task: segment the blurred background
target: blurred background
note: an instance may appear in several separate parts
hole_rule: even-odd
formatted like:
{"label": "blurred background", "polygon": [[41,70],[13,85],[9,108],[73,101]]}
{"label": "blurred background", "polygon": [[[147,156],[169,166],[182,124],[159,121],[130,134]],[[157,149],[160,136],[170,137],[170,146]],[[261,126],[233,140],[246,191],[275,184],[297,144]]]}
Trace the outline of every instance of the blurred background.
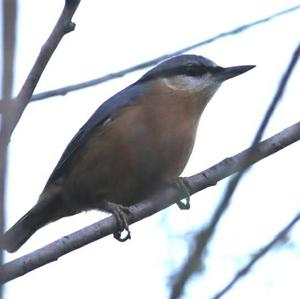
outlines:
{"label": "blurred background", "polygon": [[[65,36],[50,61],[36,89],[36,93],[96,78],[178,50],[240,26],[266,17],[299,4],[299,1],[285,0],[221,1],[172,0],[135,1],[111,1],[82,1],[73,19],[76,24],[75,31]],[[193,196],[190,211],[181,211],[175,206],[131,226],[132,240],[124,243],[117,242],[110,236],[66,255],[54,262],[6,284],[4,290],[4,299],[32,298],[127,298],[168,298],[173,275],[179,271],[188,254],[192,238],[209,220],[224,191],[228,179]],[[243,150],[249,146],[295,48],[299,44],[300,8],[234,35],[223,38],[189,52],[207,57],[222,66],[256,64],[256,68],[241,76],[224,83],[202,116],[193,153],[183,175],[188,176],[201,171],[222,160]],[[224,216],[208,249],[205,259],[205,270],[192,278],[186,286],[182,298],[210,298],[230,281],[237,271],[284,226],[300,211],[299,184],[300,144],[296,143],[260,162],[247,173],[234,195],[231,206]],[[7,177],[6,208],[6,229],[33,206],[66,145],[81,126],[101,103],[142,76],[146,69],[93,87],[29,104],[13,134],[9,147],[9,165]],[[294,228],[285,242],[275,248],[223,298],[229,299],[242,298],[300,298],[300,225]],[[28,0],[18,1],[17,18],[17,41],[15,66],[14,95],[19,91],[40,50],[53,28],[64,4],[62,0],[46,1]],[[88,212],[58,221],[38,231],[17,253],[4,255],[7,262],[107,216],[100,212]],[[299,63],[290,80],[283,98],[268,127],[265,138],[300,120],[299,86],[300,69]]]}

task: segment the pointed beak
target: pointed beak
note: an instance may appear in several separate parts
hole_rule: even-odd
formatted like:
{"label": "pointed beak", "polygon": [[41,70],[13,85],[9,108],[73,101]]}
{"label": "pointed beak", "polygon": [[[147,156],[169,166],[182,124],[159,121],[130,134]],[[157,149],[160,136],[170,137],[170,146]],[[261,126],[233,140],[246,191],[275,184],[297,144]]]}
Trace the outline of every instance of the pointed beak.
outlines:
{"label": "pointed beak", "polygon": [[217,79],[221,81],[222,82],[228,79],[235,77],[244,73],[250,70],[256,66],[254,65],[246,65],[242,66],[237,66],[225,68],[222,68],[216,75]]}

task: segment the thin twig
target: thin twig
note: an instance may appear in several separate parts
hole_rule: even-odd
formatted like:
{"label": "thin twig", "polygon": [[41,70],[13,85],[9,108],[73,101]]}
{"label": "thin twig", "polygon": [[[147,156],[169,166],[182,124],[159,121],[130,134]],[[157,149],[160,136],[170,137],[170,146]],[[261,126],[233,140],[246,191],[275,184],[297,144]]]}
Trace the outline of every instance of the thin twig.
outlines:
{"label": "thin twig", "polygon": [[60,95],[66,95],[67,93],[94,86],[108,81],[114,79],[122,77],[130,73],[155,65],[163,60],[170,58],[170,57],[178,55],[199,47],[213,42],[217,40],[228,36],[237,34],[249,29],[260,24],[262,24],[280,16],[287,14],[299,9],[300,5],[298,5],[285,10],[284,10],[262,19],[242,25],[229,31],[218,34],[210,38],[190,46],[184,48],[174,52],[160,56],[156,58],[134,66],[124,69],[120,71],[108,74],[99,78],[94,79],[80,83],[66,86],[64,87],[51,90],[36,94],[32,96],[31,101],[35,101],[44,99]]}
{"label": "thin twig", "polygon": [[224,195],[211,220],[207,227],[195,235],[194,241],[197,246],[194,246],[194,250],[192,250],[190,255],[180,271],[174,279],[171,296],[169,297],[172,299],[176,299],[180,297],[187,282],[194,273],[203,269],[203,257],[206,249],[215,232],[220,220],[229,206],[231,198],[239,182],[251,164],[248,162],[252,160],[255,153],[255,146],[260,141],[268,123],[277,105],[282,97],[288,81],[298,60],[300,52],[300,43],[296,48],[293,54],[290,62],[280,82],[277,90],[253,141],[248,154],[242,162],[242,166],[238,174],[231,179],[225,191]]}
{"label": "thin twig", "polygon": [[[15,42],[16,0],[5,0],[3,4],[4,19],[3,34],[4,55],[3,60],[4,64],[3,75],[3,95],[0,103],[1,119],[0,150],[0,244],[2,244],[1,239],[3,235],[4,221],[4,200],[5,188],[7,147],[10,137],[22,114],[29,102],[35,88],[47,64],[63,36],[67,33],[73,30],[75,25],[70,21],[79,4],[80,0],[65,0],[65,5],[61,14],[50,36],[42,48],[36,61],[15,100],[12,99],[13,70]],[[0,275],[3,275],[3,267],[2,262],[3,258],[2,251],[0,248]],[[0,284],[0,299],[2,298],[2,288]]]}
{"label": "thin twig", "polygon": [[[9,134],[7,125],[9,117],[9,105],[12,100],[13,74],[14,66],[16,31],[16,19],[17,5],[16,0],[11,0],[9,1],[3,1],[2,9],[3,13],[3,62],[2,85],[2,97],[1,104],[2,108],[1,113],[1,121],[0,144],[0,243],[1,245],[4,230],[5,216],[5,187],[7,163],[7,148],[10,136]],[[3,253],[0,248],[0,276],[1,276],[3,260]],[[0,299],[3,298],[2,286],[0,284]]]}
{"label": "thin twig", "polygon": [[282,240],[285,239],[288,234],[291,230],[297,223],[300,219],[300,212],[299,212],[288,225],[281,230],[271,241],[262,248],[259,250],[257,252],[249,262],[242,268],[238,271],[237,272],[235,276],[228,285],[214,296],[213,295],[212,299],[218,299],[222,297],[242,278],[247,274],[248,274],[254,265],[263,257],[277,244]]}
{"label": "thin twig", "polygon": [[61,14],[54,28],[49,37],[41,49],[39,54],[21,89],[13,103],[10,108],[10,121],[8,124],[9,134],[10,136],[27,105],[29,102],[35,88],[43,72],[51,57],[64,35],[74,30],[75,25],[71,20],[81,0],[65,0],[65,4]]}
{"label": "thin twig", "polygon": [[[107,218],[67,236],[64,237],[48,245],[33,252],[8,263],[3,266],[3,275],[0,279],[3,283],[23,275],[48,263],[55,261],[61,256],[115,232],[119,228],[113,216]],[[249,153],[249,149],[231,157],[226,159],[206,170],[185,180],[190,188],[191,194],[195,193],[210,186],[214,185],[220,180],[240,170],[243,166],[243,162]],[[129,224],[133,223],[150,216],[159,211],[168,207],[178,201],[181,191],[175,186],[170,184],[165,186],[138,204],[130,207],[130,213],[128,217]],[[292,126],[256,145],[255,150],[249,163],[253,164],[295,142],[300,139],[300,121]]]}

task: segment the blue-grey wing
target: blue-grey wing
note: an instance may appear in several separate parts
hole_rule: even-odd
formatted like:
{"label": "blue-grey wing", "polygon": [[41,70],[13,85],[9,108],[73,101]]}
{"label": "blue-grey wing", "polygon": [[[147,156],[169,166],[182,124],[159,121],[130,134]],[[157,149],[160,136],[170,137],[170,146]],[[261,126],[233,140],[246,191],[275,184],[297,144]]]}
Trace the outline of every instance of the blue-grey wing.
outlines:
{"label": "blue-grey wing", "polygon": [[122,108],[126,107],[135,103],[140,96],[142,96],[142,87],[138,84],[133,84],[118,93],[110,98],[101,105],[99,107],[93,114],[89,119],[80,129],[77,133],[72,139],[64,151],[59,161],[48,180],[46,185],[47,185],[53,182],[63,175],[66,166],[70,160],[73,155],[80,146],[85,143],[90,133],[95,127],[100,126],[109,118],[113,118]]}

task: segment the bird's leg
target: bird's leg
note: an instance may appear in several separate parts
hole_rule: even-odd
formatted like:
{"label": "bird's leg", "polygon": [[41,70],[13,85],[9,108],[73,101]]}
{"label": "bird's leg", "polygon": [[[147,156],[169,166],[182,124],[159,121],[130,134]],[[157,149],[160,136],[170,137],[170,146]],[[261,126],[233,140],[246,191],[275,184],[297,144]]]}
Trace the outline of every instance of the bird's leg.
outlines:
{"label": "bird's leg", "polygon": [[191,209],[190,208],[190,192],[184,180],[184,178],[179,177],[175,180],[176,182],[176,184],[179,188],[180,194],[183,199],[178,200],[176,203],[180,209],[185,210]]}
{"label": "bird's leg", "polygon": [[[131,239],[131,235],[127,219],[127,214],[131,213],[130,212],[129,208],[118,204],[107,201],[105,201],[105,211],[112,213],[116,218],[119,228],[119,230],[113,234],[116,239],[121,242],[125,242],[126,240]],[[127,234],[125,237],[121,237],[121,234],[123,230],[127,230]]]}

